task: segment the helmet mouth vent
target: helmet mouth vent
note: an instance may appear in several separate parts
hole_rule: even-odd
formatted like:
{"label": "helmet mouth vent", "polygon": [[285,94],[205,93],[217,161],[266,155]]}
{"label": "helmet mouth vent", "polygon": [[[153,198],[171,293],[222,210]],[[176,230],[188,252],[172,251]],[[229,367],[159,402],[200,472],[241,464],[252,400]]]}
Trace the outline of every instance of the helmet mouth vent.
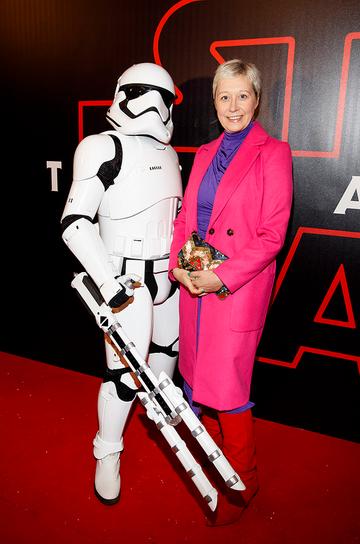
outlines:
{"label": "helmet mouth vent", "polygon": [[170,112],[168,116],[165,120],[163,120],[159,111],[156,107],[153,106],[146,109],[142,111],[138,114],[133,114],[127,106],[128,102],[128,100],[123,100],[125,101],[120,102],[118,106],[121,111],[130,118],[132,119],[136,119],[150,112],[154,112],[155,113],[159,116],[162,121],[163,124],[166,125],[170,119]]}

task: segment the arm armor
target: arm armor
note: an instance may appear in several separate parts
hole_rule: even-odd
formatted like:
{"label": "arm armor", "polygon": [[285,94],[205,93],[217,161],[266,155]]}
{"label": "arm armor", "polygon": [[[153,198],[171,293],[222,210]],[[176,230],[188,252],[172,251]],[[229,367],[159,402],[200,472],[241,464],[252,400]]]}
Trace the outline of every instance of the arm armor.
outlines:
{"label": "arm armor", "polygon": [[75,153],[74,162],[74,178],[61,221],[63,228],[62,238],[66,244],[95,282],[107,303],[112,307],[118,306],[127,300],[126,289],[116,279],[117,273],[109,259],[105,246],[99,234],[98,227],[94,222],[94,218],[100,205],[106,189],[112,184],[121,167],[121,144],[110,136],[103,134],[86,137],[79,145]]}

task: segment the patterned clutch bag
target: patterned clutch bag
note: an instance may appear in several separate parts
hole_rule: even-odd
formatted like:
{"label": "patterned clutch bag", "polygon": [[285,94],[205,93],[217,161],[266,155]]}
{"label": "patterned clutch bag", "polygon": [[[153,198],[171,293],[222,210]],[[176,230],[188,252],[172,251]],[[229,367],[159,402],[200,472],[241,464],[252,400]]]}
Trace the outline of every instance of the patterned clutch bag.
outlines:
{"label": "patterned clutch bag", "polygon": [[[212,270],[216,268],[224,261],[229,258],[227,256],[218,250],[200,237],[198,233],[194,231],[181,249],[178,254],[178,266],[183,269],[190,271],[205,270]],[[216,292],[217,296],[222,299],[229,295],[230,293],[226,286],[222,286],[220,290]]]}

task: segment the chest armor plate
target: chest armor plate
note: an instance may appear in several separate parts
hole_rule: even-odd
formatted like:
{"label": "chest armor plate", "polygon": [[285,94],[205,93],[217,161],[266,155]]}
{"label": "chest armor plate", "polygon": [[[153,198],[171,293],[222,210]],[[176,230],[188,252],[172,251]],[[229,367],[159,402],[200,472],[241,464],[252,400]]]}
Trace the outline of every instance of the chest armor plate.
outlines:
{"label": "chest armor plate", "polygon": [[179,165],[177,155],[173,148],[146,137],[120,135],[114,131],[110,133],[119,138],[122,146],[122,163],[120,172],[115,181],[106,192],[98,212],[100,216],[106,216],[112,219],[123,219],[133,216],[163,200],[182,197],[182,185]]}
{"label": "chest armor plate", "polygon": [[178,202],[182,197],[182,185],[179,165],[177,155],[172,147],[163,145],[149,138],[119,135],[111,131],[121,141],[123,157],[120,172],[115,181],[106,191],[98,212],[98,216],[101,236],[111,258],[115,260],[119,257],[125,257],[137,259],[159,259],[169,253],[172,234],[173,222],[177,212]]}

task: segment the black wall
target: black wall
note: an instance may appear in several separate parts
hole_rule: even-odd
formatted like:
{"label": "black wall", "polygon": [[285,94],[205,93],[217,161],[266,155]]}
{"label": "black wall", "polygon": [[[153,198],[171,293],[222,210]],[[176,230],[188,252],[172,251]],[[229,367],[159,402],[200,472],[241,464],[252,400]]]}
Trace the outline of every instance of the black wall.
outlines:
{"label": "black wall", "polygon": [[[264,89],[259,120],[272,135],[289,140],[294,156],[294,206],[286,244],[278,260],[278,283],[255,367],[253,389],[256,416],[352,440],[359,440],[358,399],[360,359],[359,336],[360,278],[360,61],[360,13],[358,1],[254,0],[249,4],[235,0],[165,1],[148,0],[87,2],[83,0],[3,0],[0,6],[2,145],[1,284],[3,309],[0,350],[99,376],[103,373],[104,359],[101,333],[76,298],[70,286],[73,271],[81,270],[61,239],[59,221],[72,178],[72,158],[81,130],[84,135],[109,129],[105,119],[106,106],[96,106],[97,101],[112,99],[117,77],[134,62],[160,61],[173,77],[184,98],[174,109],[174,142],[182,164],[184,187],[193,157],[193,148],[219,134],[211,100],[211,79],[220,58],[240,57],[256,63],[263,73]],[[47,161],[60,161],[56,189]],[[83,107],[84,123],[79,127],[78,110],[82,101],[94,101],[92,106]],[[334,213],[341,201],[343,213]],[[211,44],[220,41],[224,43],[210,50]],[[348,196],[341,200],[348,186]]]}

